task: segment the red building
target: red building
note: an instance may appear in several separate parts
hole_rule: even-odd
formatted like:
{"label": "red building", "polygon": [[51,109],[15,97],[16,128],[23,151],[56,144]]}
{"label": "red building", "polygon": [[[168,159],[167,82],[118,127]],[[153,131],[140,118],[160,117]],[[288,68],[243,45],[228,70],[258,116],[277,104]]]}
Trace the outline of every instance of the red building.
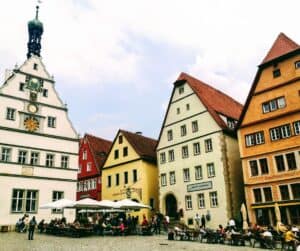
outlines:
{"label": "red building", "polygon": [[101,200],[101,179],[102,167],[106,159],[108,153],[110,149],[112,142],[86,133],[80,141],[79,152],[79,168],[77,180],[77,192],[76,199],[79,200],[85,198],[91,198],[97,200]]}

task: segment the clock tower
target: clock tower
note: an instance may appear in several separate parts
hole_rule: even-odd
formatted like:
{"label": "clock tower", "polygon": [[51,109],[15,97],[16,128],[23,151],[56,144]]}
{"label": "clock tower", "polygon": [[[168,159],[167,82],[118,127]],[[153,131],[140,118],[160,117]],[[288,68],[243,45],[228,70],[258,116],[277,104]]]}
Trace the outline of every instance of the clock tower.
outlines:
{"label": "clock tower", "polygon": [[[48,209],[40,209],[40,205],[62,198],[75,200],[78,165],[79,138],[68,116],[68,109],[59,96],[55,88],[55,81],[46,69],[41,57],[41,37],[44,30],[42,22],[38,18],[39,9],[37,6],[35,18],[28,23],[28,32],[29,36],[27,58],[20,67],[15,67],[0,86],[0,189],[1,193],[0,200],[0,225],[14,226],[18,219],[25,214],[35,215],[38,221],[42,219],[48,221],[52,218],[61,217],[61,212]],[[75,216],[73,210],[64,215],[72,221]]]}

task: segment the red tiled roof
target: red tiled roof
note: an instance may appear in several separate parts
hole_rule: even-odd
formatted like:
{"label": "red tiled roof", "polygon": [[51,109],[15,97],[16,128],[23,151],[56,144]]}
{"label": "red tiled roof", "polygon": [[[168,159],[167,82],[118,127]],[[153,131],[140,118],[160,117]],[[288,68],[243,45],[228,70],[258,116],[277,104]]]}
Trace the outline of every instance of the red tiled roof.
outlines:
{"label": "red tiled roof", "polygon": [[[97,137],[90,134],[85,134],[84,138],[85,137],[86,138],[89,145],[95,161],[95,164],[100,171],[106,159],[108,153],[111,147],[112,143],[113,142]],[[105,152],[105,156],[101,156],[101,153]]]}
{"label": "red tiled roof", "polygon": [[134,149],[137,153],[137,154],[143,158],[154,160],[156,160],[156,150],[157,140],[150,138],[144,136],[136,133],[129,132],[124,130],[120,130],[120,131],[126,138],[130,144]]}
{"label": "red tiled roof", "polygon": [[228,128],[225,122],[221,118],[218,114],[221,114],[236,120],[238,120],[242,111],[243,106],[238,102],[233,99],[227,95],[218,90],[191,76],[185,73],[181,73],[177,80],[185,80],[197,95],[198,97],[221,128],[225,129]]}
{"label": "red tiled roof", "polygon": [[300,46],[288,37],[283,33],[280,33],[269,51],[263,60],[262,63],[263,64],[274,59],[279,57],[290,52],[300,48]]}

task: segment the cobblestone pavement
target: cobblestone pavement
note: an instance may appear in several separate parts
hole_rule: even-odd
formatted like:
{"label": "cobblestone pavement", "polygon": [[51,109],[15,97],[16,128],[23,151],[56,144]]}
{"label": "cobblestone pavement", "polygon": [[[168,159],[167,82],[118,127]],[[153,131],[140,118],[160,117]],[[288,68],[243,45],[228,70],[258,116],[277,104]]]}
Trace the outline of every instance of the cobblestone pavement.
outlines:
{"label": "cobblestone pavement", "polygon": [[165,251],[169,250],[176,251],[182,250],[189,251],[234,251],[232,250],[240,251],[262,251],[263,249],[248,247],[237,247],[226,245],[219,245],[200,243],[196,241],[168,241],[166,235],[152,236],[127,236],[123,237],[115,236],[109,236],[101,237],[96,236],[80,238],[59,237],[35,233],[34,240],[29,241],[26,234],[11,232],[13,233],[0,233],[0,251],[85,251],[83,250],[92,251],[160,251]]}

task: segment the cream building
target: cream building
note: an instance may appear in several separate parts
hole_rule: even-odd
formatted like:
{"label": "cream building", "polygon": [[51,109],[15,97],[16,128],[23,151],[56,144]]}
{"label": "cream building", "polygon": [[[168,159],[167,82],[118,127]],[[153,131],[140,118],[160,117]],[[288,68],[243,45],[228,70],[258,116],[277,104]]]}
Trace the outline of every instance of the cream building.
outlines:
{"label": "cream building", "polygon": [[[45,68],[40,56],[40,41],[43,30],[43,26],[36,14],[36,18],[28,23],[29,32],[30,36],[28,46],[27,60],[19,67],[7,72],[4,82],[0,88],[0,188],[1,192],[0,201],[0,225],[14,225],[25,213],[31,216],[35,215],[38,221],[42,219],[48,221],[52,218],[61,217],[61,212],[44,209],[38,209],[40,205],[62,198],[75,199],[76,193],[76,184],[78,165],[78,136],[68,117],[66,105],[60,99],[55,89],[55,82]],[[74,218],[74,211],[65,212],[65,216],[71,220]]]}
{"label": "cream building", "polygon": [[231,217],[238,219],[240,215],[240,209],[243,198],[243,190],[242,173],[237,141],[234,129],[243,106],[223,93],[186,74],[182,73],[175,83],[161,130],[157,150],[157,154],[159,169],[160,193],[159,191],[160,211],[174,219],[181,213],[181,220],[191,226],[195,224],[194,218],[197,212],[200,216],[205,215],[206,221],[206,226],[215,228],[220,224],[226,225]]}

